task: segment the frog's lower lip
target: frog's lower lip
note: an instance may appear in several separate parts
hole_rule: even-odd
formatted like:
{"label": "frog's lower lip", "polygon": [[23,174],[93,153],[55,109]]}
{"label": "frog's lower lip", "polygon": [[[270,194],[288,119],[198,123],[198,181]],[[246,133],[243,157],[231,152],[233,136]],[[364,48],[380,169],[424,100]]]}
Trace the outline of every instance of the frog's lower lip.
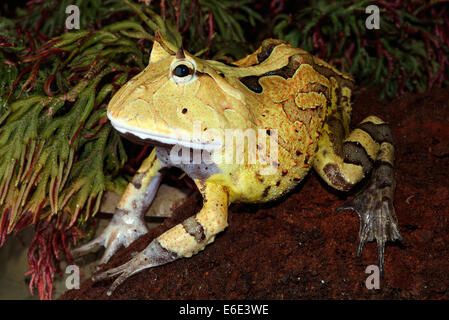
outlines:
{"label": "frog's lower lip", "polygon": [[123,136],[132,141],[139,144],[160,146],[165,147],[171,147],[175,145],[179,145],[190,148],[197,149],[213,150],[221,148],[221,144],[217,143],[196,141],[187,140],[172,136],[168,135],[141,130],[137,128],[127,126],[123,124],[116,120],[109,118],[113,127]]}

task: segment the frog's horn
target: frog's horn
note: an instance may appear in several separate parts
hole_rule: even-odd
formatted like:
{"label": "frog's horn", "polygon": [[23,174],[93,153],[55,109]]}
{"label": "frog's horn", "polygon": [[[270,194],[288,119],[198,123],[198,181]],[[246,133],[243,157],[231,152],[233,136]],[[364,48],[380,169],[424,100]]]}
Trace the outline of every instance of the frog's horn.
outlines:
{"label": "frog's horn", "polygon": [[150,62],[155,62],[161,59],[175,54],[176,47],[169,42],[164,38],[162,36],[157,29],[155,32],[153,46],[150,57]]}
{"label": "frog's horn", "polygon": [[156,42],[160,44],[166,51],[172,54],[174,54],[176,51],[176,46],[169,41],[166,37],[157,30],[155,30],[154,39],[154,43]]}
{"label": "frog's horn", "polygon": [[181,45],[178,50],[176,56],[177,59],[185,59],[185,56],[183,46]]}

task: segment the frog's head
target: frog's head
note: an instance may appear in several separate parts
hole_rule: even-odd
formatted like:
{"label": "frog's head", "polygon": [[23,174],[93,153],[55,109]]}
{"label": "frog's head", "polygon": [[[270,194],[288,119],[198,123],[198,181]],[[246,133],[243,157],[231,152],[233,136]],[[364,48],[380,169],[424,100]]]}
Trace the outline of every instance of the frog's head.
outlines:
{"label": "frog's head", "polygon": [[[247,106],[244,95],[241,90],[226,79],[228,70],[237,69],[215,61],[202,60],[175,46],[156,34],[148,66],[139,74],[125,84],[112,98],[108,107],[108,116],[113,126],[122,134],[133,140],[143,143],[162,145],[169,145],[178,144],[195,148],[210,148],[223,143],[216,136],[205,138],[210,130],[223,133],[225,129],[231,129],[236,128],[243,129],[251,126],[251,114]],[[197,136],[198,131],[203,132],[202,137]]]}

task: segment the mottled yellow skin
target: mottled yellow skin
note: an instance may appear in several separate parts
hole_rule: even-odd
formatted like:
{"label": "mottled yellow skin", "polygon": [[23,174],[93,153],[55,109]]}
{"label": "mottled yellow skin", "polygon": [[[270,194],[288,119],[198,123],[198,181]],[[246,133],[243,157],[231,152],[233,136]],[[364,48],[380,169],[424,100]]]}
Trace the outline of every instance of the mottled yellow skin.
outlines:
{"label": "mottled yellow skin", "polygon": [[[196,67],[196,79],[186,84],[177,84],[172,78],[170,68],[177,59],[176,54],[177,49],[165,40],[155,41],[149,65],[137,76],[126,84],[112,99],[108,108],[109,117],[121,122],[130,128],[180,138],[191,135],[193,121],[201,121],[202,128],[213,128],[223,131],[227,129],[278,129],[278,163],[267,164],[276,169],[274,174],[267,175],[261,174],[260,170],[268,166],[257,164],[218,164],[220,172],[209,177],[207,181],[224,185],[229,191],[229,201],[258,202],[273,200],[291,189],[301,181],[311,167],[327,114],[338,109],[337,103],[341,103],[339,116],[348,129],[350,109],[351,77],[342,73],[323,61],[312,56],[304,51],[277,40],[269,39],[255,52],[230,66],[217,61],[203,60],[195,57],[184,51],[185,60],[191,61]],[[258,76],[262,92],[256,93],[239,80],[250,76]],[[266,73],[281,69],[288,65],[292,56],[294,69],[286,80],[282,75],[265,75]],[[271,52],[265,60],[259,63],[258,56],[265,47],[273,47]],[[186,114],[181,113],[184,108],[189,109]],[[342,103],[342,96],[348,98]]]}

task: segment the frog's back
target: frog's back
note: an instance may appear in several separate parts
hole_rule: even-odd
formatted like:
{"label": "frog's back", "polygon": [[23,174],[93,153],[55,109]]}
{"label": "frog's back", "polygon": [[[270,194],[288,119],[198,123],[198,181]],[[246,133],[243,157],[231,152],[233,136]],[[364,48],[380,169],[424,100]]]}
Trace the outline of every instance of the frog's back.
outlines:
{"label": "frog's back", "polygon": [[258,128],[274,129],[278,130],[278,163],[279,167],[278,174],[261,178],[257,167],[253,168],[254,176],[259,180],[244,178],[248,181],[239,182],[246,187],[256,184],[260,185],[259,189],[261,195],[251,197],[253,202],[257,197],[261,202],[276,198],[281,194],[287,192],[301,181],[311,167],[312,162],[324,124],[329,117],[337,116],[347,129],[349,125],[351,108],[350,103],[351,90],[353,82],[352,77],[338,70],[324,61],[299,48],[295,48],[280,40],[268,39],[262,42],[261,47],[251,54],[233,64],[240,67],[239,82],[245,86],[250,95],[258,99],[257,110],[253,110]]}
{"label": "frog's back", "polygon": [[[268,71],[258,76],[250,76],[240,79],[249,88],[254,91],[275,98],[272,102],[277,103],[299,96],[305,98],[309,93],[309,99],[301,99],[297,98],[296,102],[298,109],[303,109],[311,106],[305,104],[300,104],[310,100],[308,104],[312,103],[312,97],[316,96],[316,93],[321,94],[326,98],[327,104],[326,109],[328,114],[341,111],[349,115],[351,110],[350,103],[351,89],[352,91],[354,81],[351,75],[342,72],[321,59],[299,48],[295,48],[282,40],[274,39],[266,39],[258,49],[253,53],[240,60],[233,63],[244,68],[260,65]],[[296,81],[292,81],[295,77],[296,72],[301,74]],[[285,84],[292,88],[289,90],[285,90]],[[261,81],[267,84],[266,86],[260,86]],[[279,77],[283,78],[283,82]],[[273,85],[277,82],[278,85]]]}

